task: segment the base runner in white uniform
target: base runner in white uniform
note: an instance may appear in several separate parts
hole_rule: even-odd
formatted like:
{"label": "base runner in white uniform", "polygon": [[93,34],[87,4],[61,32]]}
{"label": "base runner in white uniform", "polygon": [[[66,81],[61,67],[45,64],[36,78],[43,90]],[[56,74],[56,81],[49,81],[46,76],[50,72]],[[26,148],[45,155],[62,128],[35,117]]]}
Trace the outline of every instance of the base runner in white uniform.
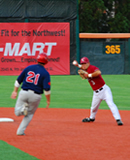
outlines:
{"label": "base runner in white uniform", "polygon": [[80,66],[76,60],[74,60],[75,62],[73,64],[78,67],[82,69],[87,72],[84,75],[85,79],[88,79],[88,81],[92,88],[94,92],[93,93],[92,105],[91,106],[90,116],[89,118],[85,118],[81,121],[84,122],[94,122],[95,120],[96,115],[99,107],[102,100],[105,100],[111,111],[113,116],[115,119],[118,125],[123,125],[123,121],[122,123],[121,118],[117,107],[113,101],[112,93],[110,89],[105,83],[101,75],[101,71],[95,66],[91,65],[88,58],[86,57],[82,57],[80,61]]}

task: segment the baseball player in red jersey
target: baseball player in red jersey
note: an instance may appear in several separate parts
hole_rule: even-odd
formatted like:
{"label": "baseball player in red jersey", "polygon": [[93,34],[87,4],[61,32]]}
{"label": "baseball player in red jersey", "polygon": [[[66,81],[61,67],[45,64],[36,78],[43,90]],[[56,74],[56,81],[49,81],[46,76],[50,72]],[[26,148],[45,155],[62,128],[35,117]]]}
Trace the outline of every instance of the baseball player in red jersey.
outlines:
{"label": "baseball player in red jersey", "polygon": [[90,116],[89,118],[85,118],[81,121],[84,122],[94,122],[95,120],[96,114],[100,105],[101,101],[104,100],[105,100],[111,111],[118,125],[123,125],[123,121],[122,123],[121,118],[117,107],[113,101],[112,93],[109,87],[109,86],[106,85],[104,80],[103,79],[101,75],[101,71],[95,66],[91,65],[88,58],[86,57],[82,57],[80,61],[80,65],[76,60],[73,64],[87,72],[84,74],[85,79],[88,79],[88,81],[94,92],[93,93],[93,97],[91,107]]}
{"label": "baseball player in red jersey", "polygon": [[48,58],[46,54],[44,53],[42,53],[38,55],[37,60],[38,64],[27,66],[18,77],[15,83],[14,89],[11,95],[11,98],[14,99],[17,97],[18,90],[20,86],[21,82],[22,84],[21,89],[18,96],[15,107],[15,114],[16,116],[20,116],[23,115],[24,117],[22,121],[17,130],[17,135],[25,135],[24,131],[29,124],[33,117],[33,116],[37,109],[41,99],[43,92],[43,90],[47,101],[47,105],[46,108],[48,108],[50,104],[50,93],[51,95],[50,86],[50,75],[46,69],[44,67],[48,62]]}

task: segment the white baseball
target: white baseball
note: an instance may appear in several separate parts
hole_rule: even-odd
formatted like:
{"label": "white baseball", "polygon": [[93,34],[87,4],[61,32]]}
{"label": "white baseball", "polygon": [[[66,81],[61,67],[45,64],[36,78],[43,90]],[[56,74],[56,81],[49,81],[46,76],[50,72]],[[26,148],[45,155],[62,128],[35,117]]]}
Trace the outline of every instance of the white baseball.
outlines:
{"label": "white baseball", "polygon": [[74,65],[78,64],[77,63],[74,59],[73,64]]}

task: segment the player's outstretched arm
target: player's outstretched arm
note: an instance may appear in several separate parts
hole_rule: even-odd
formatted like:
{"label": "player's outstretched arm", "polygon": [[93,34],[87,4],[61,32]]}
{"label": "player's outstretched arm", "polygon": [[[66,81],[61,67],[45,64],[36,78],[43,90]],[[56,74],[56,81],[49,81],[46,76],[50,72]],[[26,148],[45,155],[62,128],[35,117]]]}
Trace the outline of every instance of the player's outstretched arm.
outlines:
{"label": "player's outstretched arm", "polygon": [[83,65],[79,64],[78,63],[75,59],[72,63],[73,65],[79,68],[82,68],[82,66]]}
{"label": "player's outstretched arm", "polygon": [[17,79],[14,84],[14,89],[11,95],[11,98],[14,99],[17,97],[18,91],[20,85]]}
{"label": "player's outstretched arm", "polygon": [[101,75],[101,71],[99,70],[96,71],[92,73],[92,77],[96,77],[100,75]]}
{"label": "player's outstretched arm", "polygon": [[50,104],[50,99],[51,91],[45,91],[44,93],[46,98],[47,104],[46,108],[49,108]]}
{"label": "player's outstretched arm", "polygon": [[11,97],[12,99],[16,99],[18,91],[18,87],[15,86],[13,91],[11,95]]}

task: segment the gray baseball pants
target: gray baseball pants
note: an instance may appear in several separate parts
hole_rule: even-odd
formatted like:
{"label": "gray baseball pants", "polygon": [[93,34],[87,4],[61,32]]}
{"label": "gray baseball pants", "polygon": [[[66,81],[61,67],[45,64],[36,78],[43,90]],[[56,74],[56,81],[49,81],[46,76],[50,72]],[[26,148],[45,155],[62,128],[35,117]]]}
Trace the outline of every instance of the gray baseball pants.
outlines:
{"label": "gray baseball pants", "polygon": [[25,115],[22,121],[17,130],[17,134],[16,132],[17,136],[19,134],[24,134],[24,132],[26,128],[29,124],[32,119],[34,114],[37,109],[41,99],[41,95],[34,93],[34,91],[30,90],[26,91],[22,89],[21,89],[18,96],[15,107],[15,114],[16,116],[20,116],[23,115],[21,111],[21,110],[23,107],[24,103],[28,103],[28,114],[26,117]]}

